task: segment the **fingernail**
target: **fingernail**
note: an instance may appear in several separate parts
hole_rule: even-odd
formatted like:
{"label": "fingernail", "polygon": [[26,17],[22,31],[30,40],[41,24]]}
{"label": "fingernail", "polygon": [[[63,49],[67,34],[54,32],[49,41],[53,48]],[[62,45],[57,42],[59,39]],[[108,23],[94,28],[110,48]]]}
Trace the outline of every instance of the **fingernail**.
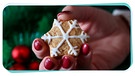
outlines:
{"label": "fingernail", "polygon": [[54,68],[54,63],[50,60],[52,59],[48,58],[45,60],[44,67],[48,70],[50,70]]}
{"label": "fingernail", "polygon": [[42,46],[39,40],[35,40],[34,44],[34,48],[37,50],[41,50],[42,48]]}
{"label": "fingernail", "polygon": [[63,14],[70,14],[72,12],[70,11],[63,11],[59,13],[58,12],[57,17]]}
{"label": "fingernail", "polygon": [[69,68],[71,65],[71,61],[68,57],[64,57],[62,60],[62,67],[65,68]]}
{"label": "fingernail", "polygon": [[82,52],[85,56],[86,55],[88,54],[90,49],[88,44],[84,44],[82,47]]}

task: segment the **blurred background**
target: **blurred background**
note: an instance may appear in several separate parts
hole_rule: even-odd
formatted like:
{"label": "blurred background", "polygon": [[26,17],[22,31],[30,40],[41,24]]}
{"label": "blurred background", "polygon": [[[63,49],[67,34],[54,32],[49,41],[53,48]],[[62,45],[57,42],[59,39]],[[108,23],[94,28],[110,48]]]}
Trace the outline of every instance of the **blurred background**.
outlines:
{"label": "blurred background", "polygon": [[[57,18],[57,14],[61,11],[64,6],[8,6],[4,8],[3,13],[3,66],[8,70],[38,70],[38,67],[41,60],[36,58],[36,57],[32,51],[32,42],[35,38],[39,38],[45,33],[51,29],[54,18]],[[128,9],[127,7],[123,6],[94,6],[92,7],[96,7],[107,10],[107,11],[111,12],[115,9],[117,8],[124,9]],[[127,58],[120,66],[116,67],[117,70],[127,69],[130,65],[130,54]]]}

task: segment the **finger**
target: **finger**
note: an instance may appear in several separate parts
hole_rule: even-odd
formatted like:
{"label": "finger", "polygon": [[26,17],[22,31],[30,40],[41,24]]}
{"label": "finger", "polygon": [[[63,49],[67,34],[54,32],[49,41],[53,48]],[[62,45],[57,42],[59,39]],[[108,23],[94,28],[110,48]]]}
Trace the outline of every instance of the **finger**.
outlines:
{"label": "finger", "polygon": [[45,42],[41,39],[40,38],[36,38],[33,42],[32,45],[32,49],[35,54],[37,57],[37,58],[41,59],[48,55],[49,55],[49,46],[45,43],[47,42]]}
{"label": "finger", "polygon": [[78,58],[77,62],[78,60],[78,69],[82,69],[80,70],[86,69],[90,69],[92,57],[93,52],[92,51],[91,47],[87,44],[83,44],[81,50],[80,54],[79,54]]}
{"label": "finger", "polygon": [[59,65],[59,63],[55,58],[48,56],[46,56],[41,62],[39,66],[39,70],[54,70],[58,69]]}
{"label": "finger", "polygon": [[73,56],[67,55],[65,55],[62,57],[61,66],[60,70],[72,70],[76,69],[77,64],[76,60]]}

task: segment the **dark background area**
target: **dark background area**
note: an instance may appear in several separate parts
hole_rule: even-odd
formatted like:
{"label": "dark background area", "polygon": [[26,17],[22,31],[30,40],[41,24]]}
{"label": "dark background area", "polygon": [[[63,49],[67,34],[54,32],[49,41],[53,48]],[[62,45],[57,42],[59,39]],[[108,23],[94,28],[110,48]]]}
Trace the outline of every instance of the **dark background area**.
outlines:
{"label": "dark background area", "polygon": [[[3,65],[6,69],[10,70],[8,69],[13,66],[16,63],[12,57],[11,54],[13,48],[18,45],[24,45],[30,48],[31,53],[29,62],[22,65],[26,66],[30,64],[28,63],[31,61],[35,60],[39,62],[42,60],[37,59],[33,52],[32,52],[31,48],[32,42],[35,38],[39,38],[45,33],[50,30],[51,26],[52,28],[52,23],[54,18],[57,18],[57,14],[61,11],[64,6],[15,6],[11,5],[13,6],[8,6],[4,8],[3,13]],[[109,6],[105,5],[107,6],[92,6],[95,7],[100,8],[108,11],[111,12],[115,9],[129,9],[128,7],[124,6]],[[130,53],[129,55],[122,64],[114,69],[112,70],[125,70],[129,67],[131,63],[130,62]],[[28,68],[24,70],[30,70]]]}

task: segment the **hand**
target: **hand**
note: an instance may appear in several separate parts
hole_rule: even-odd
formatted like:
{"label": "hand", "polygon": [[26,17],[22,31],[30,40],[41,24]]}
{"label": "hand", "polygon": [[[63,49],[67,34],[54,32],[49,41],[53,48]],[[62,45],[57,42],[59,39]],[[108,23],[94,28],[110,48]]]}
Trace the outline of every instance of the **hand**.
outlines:
{"label": "hand", "polygon": [[[89,43],[82,46],[82,48],[87,48],[87,50],[82,49],[80,55],[79,54],[78,58],[74,58],[71,56],[64,56],[61,58],[51,58],[49,55],[49,49],[47,44],[40,39],[35,39],[32,44],[32,48],[34,52],[38,58],[43,59],[40,65],[39,69],[43,70],[52,69],[74,69],[111,69],[115,67],[121,63],[129,53],[129,30],[124,23],[120,17],[117,17],[113,16],[109,13],[100,9],[95,8],[91,7],[77,7],[67,6],[58,14],[57,18],[60,20],[64,20],[77,19],[82,30],[86,31],[90,36],[91,38]],[[49,66],[47,67],[43,66],[45,65]],[[91,52],[91,47],[92,49],[93,50]],[[91,55],[92,57],[92,62],[91,59]],[[92,52],[93,51],[93,54],[92,56]]]}
{"label": "hand", "polygon": [[[58,14],[58,19],[60,20],[64,20],[77,19],[82,30],[86,31],[90,36],[91,37],[90,40],[89,45],[93,50],[93,52],[91,64],[86,62],[85,61],[87,61],[87,59],[83,58],[84,62],[85,63],[89,64],[91,67],[90,69],[112,69],[119,65],[119,64],[123,62],[123,61],[129,53],[130,48],[130,34],[128,26],[120,16],[114,16],[110,13],[106,11],[97,8],[91,7],[81,7],[75,6],[77,7],[70,6],[66,6],[62,11],[62,12]],[[84,66],[84,64],[81,64],[78,66]],[[89,67],[90,66],[86,65],[87,66]]]}
{"label": "hand", "polygon": [[[91,49],[88,44],[86,44],[82,45],[82,49],[81,50],[80,48],[81,52],[77,58],[75,57],[70,56],[66,55],[65,55],[61,58],[54,58],[49,56],[50,54],[49,55],[50,50],[49,52],[49,48],[48,44],[41,39],[40,38],[37,38],[33,41],[32,45],[32,49],[35,54],[39,59],[43,59],[40,64],[39,69],[40,70],[54,70],[58,69],[61,70],[65,70],[80,69],[89,69],[90,67],[89,65],[91,60],[91,56],[92,52]],[[81,65],[80,67],[80,64],[84,64],[85,65],[83,66]],[[86,63],[84,63],[84,58],[85,60]]]}
{"label": "hand", "polygon": [[[40,64],[39,69],[40,70],[59,70],[57,69],[62,70],[67,70],[80,69],[80,68],[83,69],[88,69],[89,67],[88,68],[89,64],[87,63],[90,63],[91,57],[92,52],[89,50],[91,50],[88,44],[83,44],[81,50],[80,48],[81,52],[78,57],[78,58],[68,55],[65,55],[61,58],[55,58],[48,56],[50,55],[49,52],[49,48],[48,44],[41,39],[40,38],[36,38],[33,42],[32,45],[32,49],[35,54],[39,59],[43,59]],[[86,66],[84,67],[85,66],[81,67],[81,65],[79,68],[76,66],[80,66],[78,65],[83,64]]]}

